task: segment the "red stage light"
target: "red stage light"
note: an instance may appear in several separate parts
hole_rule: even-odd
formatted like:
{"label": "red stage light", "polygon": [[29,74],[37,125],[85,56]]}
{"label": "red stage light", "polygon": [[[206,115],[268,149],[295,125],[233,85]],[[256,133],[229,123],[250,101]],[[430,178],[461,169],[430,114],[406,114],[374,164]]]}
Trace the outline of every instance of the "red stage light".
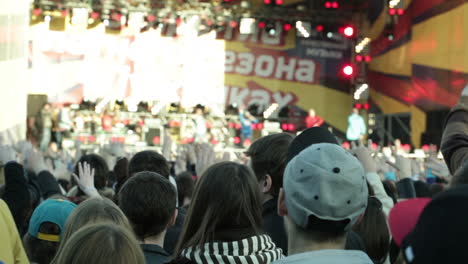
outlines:
{"label": "red stage light", "polygon": [[116,21],[120,22],[122,17],[122,14],[116,13],[115,12],[112,16],[112,18],[115,22]]}
{"label": "red stage light", "polygon": [[396,9],[392,8],[391,7],[388,11],[389,14],[391,15],[395,15],[396,13]]}
{"label": "red stage light", "polygon": [[264,124],[262,123],[258,123],[257,125],[257,129],[262,130],[264,128]]}
{"label": "red stage light", "polygon": [[293,124],[288,124],[288,130],[290,131],[294,131],[295,129],[295,125]]}
{"label": "red stage light", "polygon": [[342,143],[342,147],[345,149],[349,150],[350,148],[350,143],[346,141]]}
{"label": "red stage light", "polygon": [[356,55],[356,61],[358,62],[362,62],[363,60],[363,56],[361,55]]}
{"label": "red stage light", "polygon": [[286,23],[285,25],[284,23],[283,29],[286,31],[288,31],[292,29],[292,25],[288,23]]}
{"label": "red stage light", "polygon": [[37,8],[36,7],[33,11],[33,15],[35,16],[39,16],[41,13],[41,9]]}
{"label": "red stage light", "polygon": [[95,20],[99,18],[99,13],[97,12],[92,12],[91,14],[91,18]]}
{"label": "red stage light", "polygon": [[364,107],[360,104],[355,104],[355,106],[353,106],[357,109],[359,109],[359,110],[363,108]]}
{"label": "red stage light", "polygon": [[397,12],[397,14],[401,16],[402,15],[403,15],[405,11],[403,10],[405,9],[398,9]]}
{"label": "red stage light", "polygon": [[367,55],[364,57],[365,62],[370,62],[371,60],[371,56]]}
{"label": "red stage light", "polygon": [[342,73],[347,76],[349,77],[353,75],[354,73],[354,67],[351,65],[345,65],[342,69]]}
{"label": "red stage light", "polygon": [[369,110],[370,106],[369,103],[365,103],[363,106],[363,107],[365,110]]}
{"label": "red stage light", "polygon": [[158,145],[161,143],[160,138],[159,136],[154,136],[152,140],[153,144]]}
{"label": "red stage light", "polygon": [[235,126],[236,130],[240,130],[242,126],[240,123],[236,123]]}
{"label": "red stage light", "polygon": [[231,20],[230,25],[232,28],[236,28],[238,26],[238,22],[236,21],[232,21]]}
{"label": "red stage light", "polygon": [[425,144],[427,145],[424,145],[422,146],[422,150],[426,152],[429,151],[430,148],[429,145]]}
{"label": "red stage light", "polygon": [[327,1],[326,3],[325,1],[325,8],[331,8],[332,7],[332,3]]}
{"label": "red stage light", "polygon": [[350,26],[346,26],[343,30],[344,35],[347,37],[353,37],[355,33],[355,31],[354,27]]}
{"label": "red stage light", "polygon": [[324,26],[322,25],[317,25],[316,28],[317,33],[318,32],[322,32],[324,30]]}
{"label": "red stage light", "polygon": [[286,130],[284,131],[288,130],[288,124],[282,124],[281,126],[282,130]]}
{"label": "red stage light", "polygon": [[147,18],[148,22],[151,22],[155,21],[156,17],[153,15],[148,15]]}
{"label": "red stage light", "polygon": [[264,29],[266,27],[266,23],[264,22],[260,22],[259,21],[258,26],[260,29]]}
{"label": "red stage light", "polygon": [[336,8],[335,9],[339,8],[339,6],[338,2],[332,2],[332,8]]}
{"label": "red stage light", "polygon": [[271,0],[264,0],[264,4],[271,4]]}
{"label": "red stage light", "polygon": [[234,137],[233,143],[234,142],[235,144],[239,144],[241,140],[240,139],[239,137]]}
{"label": "red stage light", "polygon": [[283,5],[284,1],[282,0],[276,0],[276,4],[279,5]]}
{"label": "red stage light", "polygon": [[68,11],[66,10],[62,10],[61,13],[61,15],[65,17],[66,16],[68,15]]}

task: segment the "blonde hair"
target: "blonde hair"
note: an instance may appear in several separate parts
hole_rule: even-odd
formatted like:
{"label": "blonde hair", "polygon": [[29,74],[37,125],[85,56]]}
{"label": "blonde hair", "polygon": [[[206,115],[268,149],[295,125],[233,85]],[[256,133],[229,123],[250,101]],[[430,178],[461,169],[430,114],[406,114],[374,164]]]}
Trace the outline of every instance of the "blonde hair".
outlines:
{"label": "blonde hair", "polygon": [[93,198],[86,200],[76,207],[70,215],[65,225],[64,230],[61,236],[61,246],[77,231],[81,228],[87,225],[103,222],[109,222],[123,227],[131,231],[132,229],[130,224],[123,212],[110,200],[106,198]]}
{"label": "blonde hair", "polygon": [[91,263],[110,264],[125,264],[129,263],[136,264],[145,264],[145,259],[143,253],[134,235],[127,229],[117,225],[110,225],[107,223],[100,223],[102,224],[90,225],[78,230],[60,249],[51,264],[87,264]]}

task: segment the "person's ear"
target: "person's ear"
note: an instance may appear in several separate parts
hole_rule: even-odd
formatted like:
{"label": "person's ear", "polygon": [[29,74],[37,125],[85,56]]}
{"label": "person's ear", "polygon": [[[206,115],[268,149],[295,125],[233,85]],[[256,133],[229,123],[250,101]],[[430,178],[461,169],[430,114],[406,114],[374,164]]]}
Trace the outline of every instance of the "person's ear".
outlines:
{"label": "person's ear", "polygon": [[167,226],[167,228],[169,228],[175,225],[178,214],[178,209],[176,209]]}
{"label": "person's ear", "polygon": [[284,216],[288,215],[288,211],[285,202],[285,193],[283,188],[281,188],[279,193],[278,202],[278,215],[280,216]]}
{"label": "person's ear", "polygon": [[265,178],[264,183],[262,189],[262,193],[266,193],[270,192],[272,185],[272,180],[271,176],[267,174]]}

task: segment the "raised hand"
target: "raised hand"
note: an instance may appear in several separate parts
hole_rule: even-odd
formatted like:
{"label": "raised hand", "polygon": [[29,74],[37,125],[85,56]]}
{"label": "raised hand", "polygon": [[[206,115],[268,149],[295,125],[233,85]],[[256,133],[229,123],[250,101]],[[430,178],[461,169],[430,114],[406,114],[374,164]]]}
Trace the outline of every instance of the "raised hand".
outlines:
{"label": "raised hand", "polygon": [[1,164],[5,164],[10,161],[16,161],[17,157],[16,152],[11,146],[3,145],[4,146],[0,146],[0,162]]}
{"label": "raised hand", "polygon": [[377,171],[377,166],[371,155],[371,153],[368,148],[364,147],[361,143],[361,146],[356,146],[355,142],[351,142],[351,153],[354,154],[361,163],[367,173],[371,172],[376,173]]}
{"label": "raised hand", "polygon": [[81,163],[78,163],[79,176],[74,173],[72,175],[80,188],[87,196],[92,197],[100,197],[99,192],[98,194],[97,190],[94,185],[94,176],[95,172],[94,168],[91,168],[90,164],[89,164],[85,162]]}
{"label": "raised hand", "polygon": [[37,174],[44,170],[48,170],[48,168],[44,160],[42,153],[39,152],[32,149],[27,149],[23,155],[24,159],[24,164],[25,168],[31,170]]}

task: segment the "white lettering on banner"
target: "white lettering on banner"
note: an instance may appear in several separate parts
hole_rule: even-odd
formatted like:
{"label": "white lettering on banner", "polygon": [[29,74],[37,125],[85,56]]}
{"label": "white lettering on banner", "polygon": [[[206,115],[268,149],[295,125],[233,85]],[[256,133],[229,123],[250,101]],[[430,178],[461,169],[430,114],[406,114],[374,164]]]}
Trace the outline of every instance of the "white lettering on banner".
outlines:
{"label": "white lettering on banner", "polygon": [[225,52],[225,73],[234,73],[242,75],[252,75],[267,78],[274,78],[282,80],[301,82],[312,83],[316,82],[316,64],[313,60],[307,59],[300,59],[293,57],[268,55],[268,54],[257,55],[250,53],[237,53],[229,50]]}
{"label": "white lettering on banner", "polygon": [[283,57],[279,57],[278,60],[275,76],[275,78],[280,79],[282,79],[283,73],[286,73],[286,80],[291,80],[293,79],[293,75],[294,69],[296,65],[296,59],[294,58],[290,58],[289,60],[289,64],[286,64],[285,61],[286,59]]}
{"label": "white lettering on banner", "polygon": [[286,93],[283,97],[281,94],[282,93],[274,93],[273,96],[274,101],[279,105],[282,107],[278,109],[280,109],[285,106],[287,105],[294,100],[294,98],[290,93]]}
{"label": "white lettering on banner", "polygon": [[236,56],[235,52],[226,50],[228,51],[225,52],[225,72],[230,73],[234,71],[234,65],[236,60]]}
{"label": "white lettering on banner", "polygon": [[295,75],[296,80],[303,82],[313,82],[314,80],[315,67],[315,63],[313,61],[307,60],[300,60],[298,64],[300,66],[296,72]]}
{"label": "white lettering on banner", "polygon": [[293,93],[273,92],[258,85],[254,84],[252,87],[246,88],[242,88],[231,86],[225,86],[227,98],[225,99],[227,105],[233,104],[242,105],[247,105],[257,104],[261,106],[267,107],[273,103],[277,103],[280,109],[288,105],[296,103],[297,97]]}
{"label": "white lettering on banner", "polygon": [[[260,55],[257,60],[257,61],[255,68],[255,74],[261,77],[268,77],[272,75],[275,65],[275,61],[273,57],[272,56],[264,55]],[[266,65],[266,67],[263,66]]]}
{"label": "white lettering on banner", "polygon": [[238,73],[243,75],[247,75],[252,72],[255,59],[255,58],[252,54],[248,53],[242,53],[238,55],[239,59],[239,66],[236,67],[235,70]]}
{"label": "white lettering on banner", "polygon": [[257,104],[263,106],[268,106],[270,103],[270,94],[265,90],[253,90],[251,93],[251,97],[252,97],[249,103],[250,104]]}
{"label": "white lettering on banner", "polygon": [[240,89],[237,87],[232,87],[227,86],[226,89],[226,90],[230,92],[225,93],[229,95],[229,100],[228,105],[234,104],[241,105],[243,104],[245,99],[249,93],[249,90],[247,89]]}

